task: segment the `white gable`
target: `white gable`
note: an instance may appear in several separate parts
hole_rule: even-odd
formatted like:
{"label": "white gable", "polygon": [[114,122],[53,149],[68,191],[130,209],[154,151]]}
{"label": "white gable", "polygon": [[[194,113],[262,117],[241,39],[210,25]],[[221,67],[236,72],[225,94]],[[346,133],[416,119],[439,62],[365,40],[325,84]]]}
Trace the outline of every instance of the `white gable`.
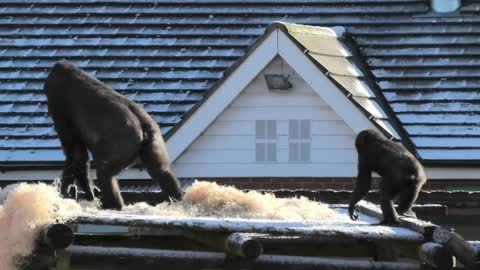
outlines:
{"label": "white gable", "polygon": [[[178,177],[231,177],[306,176],[324,176],[351,177],[356,174],[356,153],[353,145],[356,134],[344,121],[281,57],[277,56],[234,100],[173,164],[173,170]],[[310,146],[310,161],[291,161],[289,157],[289,120],[309,120],[311,137]],[[257,162],[256,157],[256,134],[255,120],[276,120],[276,137],[275,141],[276,161],[272,162]],[[269,91],[263,74],[289,74],[289,79],[293,86],[291,90],[285,91]]]}
{"label": "white gable", "polygon": [[377,129],[367,118],[310,60],[303,52],[298,49],[290,38],[284,33],[277,29],[268,34],[253,50],[227,78],[185,122],[180,127],[167,141],[167,146],[172,160],[175,161],[194,141],[226,108],[246,87],[253,79],[257,77],[261,70],[277,56],[281,56],[299,75],[313,90],[318,96],[322,97],[327,104],[357,133],[365,129],[370,128]]}

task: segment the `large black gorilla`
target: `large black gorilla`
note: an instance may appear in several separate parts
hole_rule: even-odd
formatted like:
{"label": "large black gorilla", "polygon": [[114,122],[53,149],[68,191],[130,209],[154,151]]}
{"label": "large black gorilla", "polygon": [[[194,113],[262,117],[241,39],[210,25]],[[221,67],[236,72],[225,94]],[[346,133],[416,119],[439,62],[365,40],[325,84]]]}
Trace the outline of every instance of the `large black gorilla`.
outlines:
{"label": "large black gorilla", "polygon": [[[371,175],[373,171],[379,174],[382,178],[380,185],[381,199],[381,208],[383,215],[383,220],[380,224],[394,225],[398,223],[397,211],[401,215],[415,215],[411,209],[422,187],[426,181],[426,175],[422,166],[418,160],[401,144],[388,140],[375,130],[368,129],[359,133],[355,141],[355,146],[358,153],[358,174],[356,186],[351,196],[349,206],[349,215],[352,220],[356,220],[358,216],[356,215],[354,210],[357,203],[364,198],[370,189],[371,185]],[[398,206],[395,212],[393,201],[398,196]]]}
{"label": "large black gorilla", "polygon": [[181,199],[182,191],[178,181],[171,171],[168,155],[159,127],[144,110],[134,103],[67,61],[61,61],[55,64],[45,82],[44,89],[47,97],[49,113],[53,119],[54,127],[58,134],[66,158],[62,176],[60,188],[62,196],[68,196],[68,187],[76,182],[85,191],[87,200],[94,200],[93,185],[88,175],[89,167],[89,150],[96,165],[98,183],[101,190],[101,201],[103,208],[121,210],[123,206],[123,200],[119,190],[116,175],[139,157],[151,177],[159,183],[163,191],[169,196],[176,199]]}

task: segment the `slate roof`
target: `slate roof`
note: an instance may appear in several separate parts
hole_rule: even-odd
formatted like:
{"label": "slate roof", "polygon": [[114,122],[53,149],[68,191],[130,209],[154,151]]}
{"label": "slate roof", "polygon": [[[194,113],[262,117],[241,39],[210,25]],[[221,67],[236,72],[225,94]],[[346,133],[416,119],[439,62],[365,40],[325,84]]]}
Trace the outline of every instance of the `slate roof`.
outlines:
{"label": "slate roof", "polygon": [[459,11],[447,14],[438,14],[430,10],[429,0],[335,0],[275,1],[269,0],[247,1],[234,0],[220,1],[203,0],[199,1],[147,0],[136,1],[114,0],[107,1],[77,0],[64,1],[52,0],[0,1],[0,162],[4,164],[35,162],[49,163],[64,160],[59,143],[52,128],[51,119],[47,116],[45,98],[41,90],[46,76],[54,62],[65,58],[140,104],[160,123],[165,134],[181,120],[183,114],[200,101],[205,93],[265,30],[271,22],[280,21],[330,27],[343,25],[356,43],[372,76],[406,130],[424,161],[480,161],[480,114],[478,93],[480,86],[480,2],[472,0],[464,0]]}

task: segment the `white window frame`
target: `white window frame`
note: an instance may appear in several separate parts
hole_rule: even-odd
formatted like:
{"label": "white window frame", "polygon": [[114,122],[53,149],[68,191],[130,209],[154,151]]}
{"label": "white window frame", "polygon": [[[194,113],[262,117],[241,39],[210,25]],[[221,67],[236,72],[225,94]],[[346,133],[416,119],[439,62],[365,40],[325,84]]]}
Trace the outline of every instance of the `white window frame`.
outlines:
{"label": "white window frame", "polygon": [[[255,161],[258,163],[274,163],[278,161],[278,128],[278,124],[276,120],[255,120]],[[269,124],[275,127],[269,133]],[[259,128],[263,128],[262,134],[259,134]],[[263,153],[259,153],[259,151],[262,151],[260,147],[263,147]],[[260,124],[263,127],[259,127]]]}
{"label": "white window frame", "polygon": [[[289,138],[288,140],[289,150],[288,152],[289,162],[294,163],[311,163],[311,120],[307,119],[291,119],[288,122]],[[308,131],[302,132],[302,125],[307,125]],[[296,133],[297,134],[293,134],[292,131]],[[291,153],[295,151],[298,153]],[[297,127],[293,127],[294,124]]]}

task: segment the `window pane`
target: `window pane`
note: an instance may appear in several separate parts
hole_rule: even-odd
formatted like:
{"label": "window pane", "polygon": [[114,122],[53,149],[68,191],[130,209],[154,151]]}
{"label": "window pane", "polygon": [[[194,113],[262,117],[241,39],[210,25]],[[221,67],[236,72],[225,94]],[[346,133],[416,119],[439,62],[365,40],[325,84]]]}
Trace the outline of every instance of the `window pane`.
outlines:
{"label": "window pane", "polygon": [[267,134],[266,138],[269,139],[276,139],[277,135],[276,128],[276,120],[268,120],[267,123]]}
{"label": "window pane", "polygon": [[300,138],[303,139],[310,139],[311,135],[310,128],[310,120],[301,120],[300,125]]}
{"label": "window pane", "polygon": [[266,153],[265,144],[263,143],[256,143],[256,161],[259,162],[264,162],[265,160],[265,151]]}
{"label": "window pane", "polygon": [[292,139],[298,139],[299,137],[299,121],[297,120],[289,120],[289,138]]}
{"label": "window pane", "polygon": [[265,120],[257,120],[255,121],[256,135],[256,139],[265,139]]}
{"label": "window pane", "polygon": [[289,161],[299,161],[299,143],[289,143]]}
{"label": "window pane", "polygon": [[276,143],[267,143],[267,156],[266,160],[269,161],[276,161],[277,159]]}
{"label": "window pane", "polygon": [[303,161],[310,161],[310,143],[301,143],[300,154],[300,160]]}

